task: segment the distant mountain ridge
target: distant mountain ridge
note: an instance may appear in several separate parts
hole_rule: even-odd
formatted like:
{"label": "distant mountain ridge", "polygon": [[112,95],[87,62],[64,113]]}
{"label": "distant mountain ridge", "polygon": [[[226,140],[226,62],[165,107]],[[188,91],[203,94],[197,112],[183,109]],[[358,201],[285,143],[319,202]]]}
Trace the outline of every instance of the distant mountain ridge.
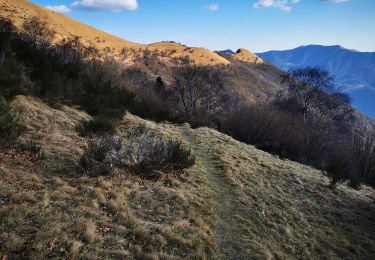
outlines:
{"label": "distant mountain ridge", "polygon": [[294,49],[282,51],[270,51],[262,53],[257,53],[258,56],[285,71],[295,67],[318,66],[328,69],[334,75],[337,85],[343,87],[352,97],[354,106],[365,113],[375,118],[375,52],[361,52],[354,50],[347,49],[338,45],[331,46],[313,45],[308,45],[299,47]]}
{"label": "distant mountain ridge", "polygon": [[235,52],[233,50],[229,49],[226,50],[218,51],[220,54],[220,52],[228,54],[235,54]]}

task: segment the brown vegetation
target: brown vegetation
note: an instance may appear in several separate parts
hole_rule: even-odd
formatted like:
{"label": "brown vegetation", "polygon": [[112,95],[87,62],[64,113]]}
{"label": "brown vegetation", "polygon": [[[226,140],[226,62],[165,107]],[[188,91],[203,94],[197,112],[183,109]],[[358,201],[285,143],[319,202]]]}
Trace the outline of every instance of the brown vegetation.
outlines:
{"label": "brown vegetation", "polygon": [[[331,78],[323,71],[312,68],[288,74],[280,85],[280,72],[264,62],[257,62],[251,54],[241,50],[238,55],[225,58],[205,50],[191,48],[170,42],[147,47],[121,46],[121,57],[116,56],[117,44],[104,46],[106,41],[96,37],[95,43],[88,40],[92,35],[85,34],[86,39],[62,36],[60,27],[53,33],[46,20],[61,18],[67,27],[78,24],[47,10],[47,18],[13,18],[21,30],[16,32],[8,20],[0,20],[6,26],[0,31],[1,83],[0,95],[8,100],[0,99],[0,141],[11,140],[0,152],[0,257],[37,259],[50,257],[63,258],[197,259],[300,258],[370,258],[374,253],[374,234],[370,228],[374,221],[374,191],[365,185],[361,191],[351,190],[339,184],[349,179],[352,187],[359,188],[354,175],[370,183],[374,180],[374,136],[372,130],[356,131],[348,118],[352,112],[346,96],[330,85]],[[216,127],[243,141],[278,155],[315,166],[329,172],[323,172],[268,154],[208,128],[191,129],[188,125],[160,124],[138,118],[130,113],[156,120],[189,121],[193,127],[208,126]],[[13,2],[0,0],[2,14],[9,14]],[[38,8],[21,0],[20,6],[34,15]],[[91,27],[71,28],[74,34],[85,28],[89,34],[95,32]],[[211,65],[225,62],[225,66],[196,66],[208,60]],[[126,62],[133,61],[132,66],[125,68],[116,59]],[[272,98],[280,90],[289,88],[276,98]],[[326,183],[337,188],[332,190],[326,188]],[[15,136],[9,134],[22,128]],[[135,53],[142,57],[133,59]],[[201,60],[194,60],[199,53]],[[119,39],[107,37],[119,43]]]}
{"label": "brown vegetation", "polygon": [[[13,108],[20,112],[20,120],[28,131],[20,137],[19,141],[32,139],[43,147],[44,156],[37,161],[28,159],[18,152],[16,156],[7,156],[8,152],[3,150],[0,154],[0,181],[1,185],[0,200],[0,255],[10,258],[44,258],[48,257],[69,258],[170,258],[212,258],[215,253],[212,234],[209,227],[210,220],[209,205],[210,192],[205,189],[206,181],[197,168],[186,171],[178,175],[162,175],[156,180],[149,180],[116,167],[110,176],[96,177],[90,174],[83,174],[80,168],[79,161],[90,140],[81,138],[75,130],[76,125],[81,119],[90,118],[86,114],[64,106],[59,110],[51,108],[39,100],[28,97],[17,97],[12,104]],[[126,132],[145,123],[153,127],[153,124],[129,115],[118,125],[117,134],[126,142]],[[178,136],[178,132],[162,127],[162,135]]]}
{"label": "brown vegetation", "polygon": [[334,192],[321,186],[329,182],[322,172],[299,164],[279,159],[210,129],[204,128],[193,130],[187,127],[153,123],[128,114],[116,125],[116,134],[124,143],[142,124],[164,138],[179,139],[191,147],[196,159],[196,165],[179,175],[161,174],[159,179],[146,179],[115,167],[109,176],[94,176],[83,174],[78,163],[90,139],[80,137],[75,130],[76,123],[90,116],[66,106],[56,110],[34,98],[19,96],[11,103],[14,110],[19,111],[21,122],[27,130],[18,140],[33,140],[42,146],[44,156],[36,160],[29,160],[20,153],[16,156],[4,157],[7,153],[3,150],[0,155],[0,204],[0,254],[11,259],[16,257],[41,258],[51,257],[66,258],[160,258],[165,259],[188,258],[208,259],[221,258],[343,258],[369,259],[374,253],[373,246],[375,238],[370,228],[374,214],[372,205],[375,197],[374,191],[366,186],[359,192],[340,185]]}

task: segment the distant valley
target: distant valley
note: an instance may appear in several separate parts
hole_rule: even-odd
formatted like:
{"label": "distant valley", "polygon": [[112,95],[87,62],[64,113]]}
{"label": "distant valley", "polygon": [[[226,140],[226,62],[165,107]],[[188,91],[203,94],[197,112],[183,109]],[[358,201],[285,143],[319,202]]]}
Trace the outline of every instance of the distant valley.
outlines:
{"label": "distant valley", "polygon": [[270,51],[262,53],[257,53],[258,56],[285,71],[295,67],[318,66],[328,69],[335,77],[336,83],[344,88],[350,95],[352,99],[354,107],[355,107],[369,116],[375,118],[375,52],[361,52],[354,50],[347,49],[338,45],[332,46],[308,45],[289,50],[281,51]]}

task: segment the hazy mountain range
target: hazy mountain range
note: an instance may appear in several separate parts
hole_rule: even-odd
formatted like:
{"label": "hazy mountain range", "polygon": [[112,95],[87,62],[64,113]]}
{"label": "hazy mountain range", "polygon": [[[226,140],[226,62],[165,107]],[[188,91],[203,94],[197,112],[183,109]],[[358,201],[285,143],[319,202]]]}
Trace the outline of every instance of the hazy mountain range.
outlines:
{"label": "hazy mountain range", "polygon": [[334,75],[337,85],[341,86],[349,93],[352,98],[354,106],[371,117],[375,118],[375,52],[361,52],[354,50],[347,49],[338,45],[332,46],[308,45],[289,50],[281,51],[270,51],[256,54],[267,61],[272,63],[282,70],[286,71],[294,67],[317,66],[326,68]]}

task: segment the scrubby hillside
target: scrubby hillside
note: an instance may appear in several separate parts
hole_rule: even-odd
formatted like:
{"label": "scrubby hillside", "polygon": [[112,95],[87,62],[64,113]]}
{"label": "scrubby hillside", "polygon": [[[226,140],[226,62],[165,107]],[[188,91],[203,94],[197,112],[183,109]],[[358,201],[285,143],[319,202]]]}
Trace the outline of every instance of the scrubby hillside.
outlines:
{"label": "scrubby hillside", "polygon": [[327,189],[329,182],[322,172],[299,164],[277,158],[208,128],[191,129],[186,125],[157,124],[128,114],[117,123],[114,135],[123,143],[128,142],[129,134],[140,126],[152,130],[163,138],[178,139],[191,148],[196,158],[194,167],[178,173],[160,173],[154,178],[146,178],[116,166],[109,176],[93,176],[81,168],[79,160],[93,137],[81,137],[75,129],[80,120],[90,118],[87,114],[67,106],[53,108],[37,99],[18,95],[12,103],[13,110],[18,112],[26,132],[18,138],[16,148],[3,149],[0,154],[0,254],[11,259],[20,258],[40,259],[50,257],[64,258],[171,259],[189,258],[194,259],[252,259],[296,258],[331,259],[339,258],[370,259],[375,253],[374,206],[375,192],[366,186],[359,192],[340,185],[336,190]]}
{"label": "scrubby hillside", "polygon": [[[374,173],[375,133],[368,128],[356,132],[349,101],[344,94],[334,89],[324,92],[315,81],[316,77],[298,80],[299,73],[287,75],[242,48],[237,54],[215,53],[170,42],[140,46],[108,35],[25,1],[0,0],[1,9],[0,18],[0,203],[0,259],[84,258],[93,259],[240,259],[343,258],[370,259],[374,254],[374,190],[366,185],[359,191],[340,184],[346,182],[357,190],[361,183],[375,184]],[[321,171],[277,157],[235,140],[223,133],[275,154],[327,170],[329,178]],[[306,90],[314,92],[312,107],[303,107],[297,97]],[[306,72],[329,80],[329,73],[308,68]],[[106,38],[95,43],[94,35]],[[65,38],[64,30],[74,36]],[[53,22],[58,37],[54,39]],[[200,126],[218,128],[221,132]]]}
{"label": "scrubby hillside", "polygon": [[79,37],[86,46],[93,46],[99,50],[104,52],[108,52],[119,59],[124,49],[127,54],[126,62],[132,64],[142,51],[150,51],[164,54],[164,58],[168,61],[174,58],[183,58],[188,57],[193,63],[201,65],[209,65],[228,64],[229,62],[215,53],[203,48],[188,48],[180,44],[165,42],[167,43],[159,43],[148,45],[137,44],[114,36],[91,27],[60,14],[46,9],[24,0],[0,0],[0,16],[5,17],[12,20],[17,26],[21,26],[25,20],[35,16],[45,21],[57,32],[56,37],[56,41],[70,37]]}
{"label": "scrubby hillside", "polygon": [[[279,78],[281,72],[277,70],[271,65],[263,62],[259,57],[247,50],[243,49],[237,54],[232,56],[219,54],[204,48],[198,48],[186,46],[175,42],[163,42],[146,45],[131,42],[114,36],[69,18],[65,16],[24,0],[0,0],[0,17],[10,19],[19,28],[22,26],[23,22],[34,17],[46,22],[56,33],[55,38],[55,42],[72,37],[78,37],[86,47],[91,46],[98,50],[104,56],[109,56],[114,58],[129,67],[139,69],[144,72],[151,79],[155,79],[158,75],[167,83],[171,83],[174,72],[176,66],[193,64],[203,66],[223,66],[223,73],[227,75],[227,85],[235,95],[240,97],[242,103],[261,101],[272,99],[278,90],[282,89]],[[134,87],[139,87],[140,83],[135,81]]]}

